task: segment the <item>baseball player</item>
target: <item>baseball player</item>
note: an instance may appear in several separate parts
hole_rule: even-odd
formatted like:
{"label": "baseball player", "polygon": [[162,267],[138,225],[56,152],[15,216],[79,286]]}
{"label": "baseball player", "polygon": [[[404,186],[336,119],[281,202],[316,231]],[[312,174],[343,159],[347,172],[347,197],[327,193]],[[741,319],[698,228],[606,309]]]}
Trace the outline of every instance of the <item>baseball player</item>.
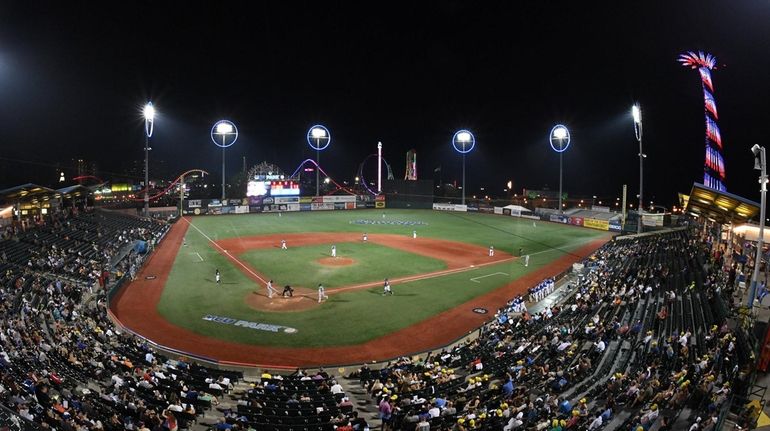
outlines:
{"label": "baseball player", "polygon": [[415,238],[416,240],[417,236],[416,229],[415,231],[414,229],[412,235],[414,240]]}
{"label": "baseball player", "polygon": [[391,286],[388,279],[386,278],[384,281],[384,283],[383,288],[384,288],[383,292],[383,296],[387,294],[393,295],[393,293],[391,289]]}
{"label": "baseball player", "polygon": [[489,258],[494,256],[494,246],[490,245],[488,253]]}
{"label": "baseball player", "polygon": [[335,258],[337,257],[336,249],[336,245],[332,245],[331,248],[331,256]]}
{"label": "baseball player", "polygon": [[533,228],[536,228],[536,223],[537,222],[533,221]]}
{"label": "baseball player", "polygon": [[282,239],[281,242],[281,249],[287,250],[286,241]]}
{"label": "baseball player", "polygon": [[363,241],[366,242],[368,241],[368,237],[367,233],[363,233]]}
{"label": "baseball player", "polygon": [[529,255],[525,255],[524,258],[524,266],[527,267],[528,267],[529,259]]}
{"label": "baseball player", "polygon": [[220,284],[221,278],[220,272],[217,268],[215,271],[215,279],[217,284]]}
{"label": "baseball player", "polygon": [[273,287],[273,279],[269,280],[266,287],[267,289],[267,294],[269,298],[272,298],[274,294],[277,294],[277,290]]}
{"label": "baseball player", "polygon": [[318,286],[318,303],[320,303],[324,300],[328,299],[328,297],[325,293],[325,290],[321,283]]}

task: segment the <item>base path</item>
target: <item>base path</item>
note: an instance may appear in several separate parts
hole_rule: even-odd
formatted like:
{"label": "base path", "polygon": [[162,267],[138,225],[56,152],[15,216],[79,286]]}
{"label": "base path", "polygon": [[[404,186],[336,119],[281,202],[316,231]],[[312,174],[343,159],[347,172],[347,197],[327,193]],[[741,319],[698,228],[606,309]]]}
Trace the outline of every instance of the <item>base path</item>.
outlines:
{"label": "base path", "polygon": [[[218,361],[223,364],[277,368],[309,367],[356,364],[384,360],[439,348],[474,330],[489,320],[489,316],[471,312],[472,308],[482,307],[494,311],[518,294],[526,292],[528,288],[544,279],[566,270],[575,262],[589,255],[609,239],[607,238],[593,241],[569,254],[559,257],[546,266],[531,272],[506,285],[409,327],[359,345],[317,348],[290,348],[258,346],[235,343],[201,335],[169,323],[158,313],[157,308],[165,284],[189,224],[185,219],[175,224],[141,271],[136,280],[125,286],[110,304],[111,315],[121,325],[166,348],[187,352],[191,355]],[[150,280],[145,279],[149,274],[157,277]]]}

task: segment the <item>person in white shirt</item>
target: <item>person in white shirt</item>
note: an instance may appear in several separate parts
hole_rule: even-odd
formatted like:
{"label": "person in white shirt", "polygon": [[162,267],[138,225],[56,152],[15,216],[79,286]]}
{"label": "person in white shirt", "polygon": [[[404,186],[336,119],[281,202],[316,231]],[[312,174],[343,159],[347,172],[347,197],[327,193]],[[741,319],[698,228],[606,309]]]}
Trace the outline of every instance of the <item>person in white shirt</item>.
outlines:
{"label": "person in white shirt", "polygon": [[588,428],[589,431],[598,430],[596,429],[602,428],[601,427],[603,423],[603,419],[601,415],[601,412],[597,412],[595,419],[592,421]]}
{"label": "person in white shirt", "polygon": [[154,360],[155,359],[153,354],[151,352],[147,352],[145,356],[145,360],[148,364],[152,364]]}
{"label": "person in white shirt", "polygon": [[441,413],[439,407],[434,404],[432,408],[430,410],[429,408],[428,414],[433,418],[439,417]]}
{"label": "person in white shirt", "polygon": [[330,390],[332,394],[340,394],[344,392],[343,389],[343,388],[337,381],[333,381],[333,385],[331,386]]}

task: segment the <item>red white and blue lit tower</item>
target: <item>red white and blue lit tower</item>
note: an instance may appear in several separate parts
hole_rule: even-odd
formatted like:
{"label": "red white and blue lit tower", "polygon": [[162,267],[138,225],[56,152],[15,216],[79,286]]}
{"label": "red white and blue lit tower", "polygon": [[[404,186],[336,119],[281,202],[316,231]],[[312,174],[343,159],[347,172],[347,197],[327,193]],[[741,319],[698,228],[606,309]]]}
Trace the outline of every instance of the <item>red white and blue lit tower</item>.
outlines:
{"label": "red white and blue lit tower", "polygon": [[704,185],[720,191],[726,191],[724,162],[722,154],[723,146],[720,131],[717,124],[718,116],[715,100],[713,95],[714,91],[711,75],[711,70],[716,68],[716,58],[710,54],[701,51],[695,52],[689,51],[679,56],[678,60],[683,66],[698,70],[701,78],[704,96],[706,133],[705,146]]}

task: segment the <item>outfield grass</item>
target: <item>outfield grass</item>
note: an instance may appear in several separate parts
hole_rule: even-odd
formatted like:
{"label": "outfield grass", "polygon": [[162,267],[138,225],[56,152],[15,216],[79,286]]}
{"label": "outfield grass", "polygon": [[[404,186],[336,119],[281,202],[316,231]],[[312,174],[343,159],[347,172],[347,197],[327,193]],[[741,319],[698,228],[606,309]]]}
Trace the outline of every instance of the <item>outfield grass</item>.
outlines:
{"label": "outfield grass", "polygon": [[[359,210],[310,213],[283,213],[281,218],[275,214],[216,216],[192,218],[193,227],[189,228],[186,237],[187,246],[180,248],[158,307],[159,312],[172,323],[201,334],[239,343],[288,347],[348,345],[358,344],[414,324],[499,287],[572,251],[606,233],[589,229],[540,222],[534,227],[531,220],[500,216],[476,214],[456,214],[423,210],[384,210],[386,221],[420,221],[428,224],[422,226],[354,224],[354,220],[382,221],[382,210]],[[202,232],[214,239],[288,232],[351,232],[385,233],[411,235],[412,230],[417,230],[418,235],[471,243],[486,247],[493,244],[498,249],[517,255],[520,247],[531,256],[529,267],[523,267],[519,261],[506,262],[438,278],[393,285],[394,297],[381,297],[381,287],[339,293],[317,308],[302,312],[267,312],[254,310],[244,303],[243,298],[258,286],[212,247]],[[294,327],[299,331],[293,334],[263,332],[201,320],[207,314]],[[407,257],[395,259],[396,263],[388,264],[388,271],[411,262],[412,254]],[[214,268],[220,268],[223,284],[217,287],[213,280]],[[490,276],[471,283],[471,278],[499,272],[507,274]],[[298,276],[310,267],[310,262],[295,269]],[[331,279],[325,281],[329,286],[342,284]],[[399,250],[385,248],[389,251],[404,253]]]}
{"label": "outfield grass", "polygon": [[355,260],[354,264],[346,266],[331,266],[318,263],[317,259],[329,257],[331,244],[324,244],[309,246],[294,246],[284,250],[277,248],[256,249],[240,254],[239,258],[261,273],[276,281],[276,286],[288,284],[301,287],[314,288],[321,282],[327,289],[344,286],[376,281],[381,281],[385,278],[393,278],[442,270],[446,268],[446,264],[440,260],[368,242],[369,243],[336,243],[338,258],[347,257]]}

